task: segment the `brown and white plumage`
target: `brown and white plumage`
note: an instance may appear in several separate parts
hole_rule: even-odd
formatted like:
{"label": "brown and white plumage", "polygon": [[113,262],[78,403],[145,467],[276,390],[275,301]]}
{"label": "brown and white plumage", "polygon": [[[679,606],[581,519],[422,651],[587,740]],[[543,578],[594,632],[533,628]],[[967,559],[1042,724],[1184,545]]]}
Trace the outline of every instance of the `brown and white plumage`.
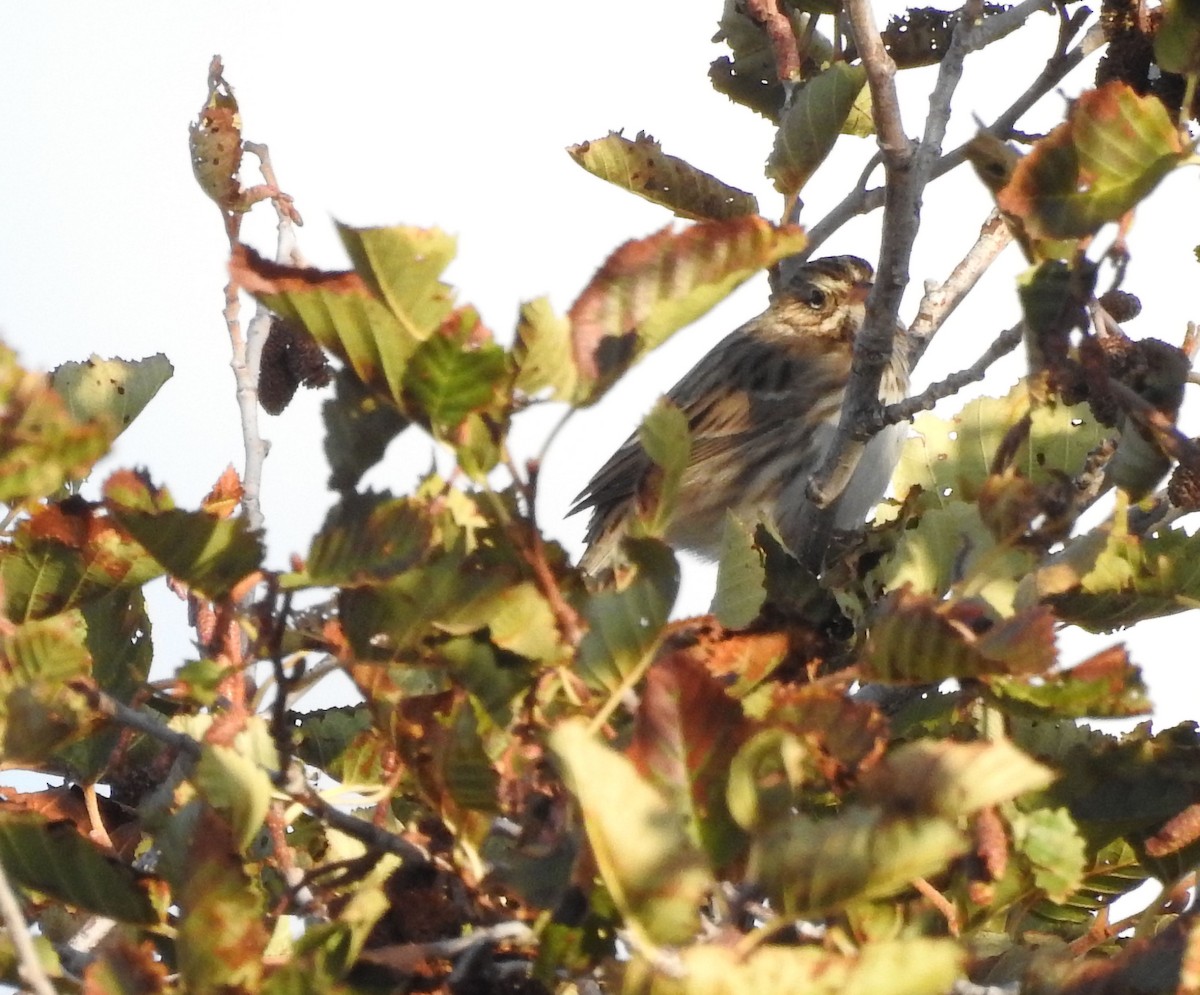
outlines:
{"label": "brown and white plumage", "polygon": [[[854,337],[863,322],[865,300],[873,279],[872,266],[855,256],[833,256],[801,265],[764,312],[726,337],[666,394],[687,417],[692,447],[665,539],[673,545],[715,559],[719,552],[727,510],[747,520],[770,518],[793,550],[805,544],[797,533],[808,481],[832,441],[850,372]],[[635,510],[639,488],[653,465],[635,434],[604,464],[581,494],[571,512],[593,508],[582,567],[596,574],[609,567]],[[834,527],[856,528],[885,491],[903,439],[903,426],[893,426],[874,437],[836,507]],[[900,342],[880,389],[885,401],[899,400],[907,390],[908,378],[905,351]]]}

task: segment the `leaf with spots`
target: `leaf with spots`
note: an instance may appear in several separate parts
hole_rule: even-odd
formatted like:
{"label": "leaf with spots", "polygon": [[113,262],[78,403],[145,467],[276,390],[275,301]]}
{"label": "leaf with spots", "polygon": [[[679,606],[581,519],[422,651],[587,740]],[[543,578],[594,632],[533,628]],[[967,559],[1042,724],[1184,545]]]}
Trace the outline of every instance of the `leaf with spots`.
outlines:
{"label": "leaf with spots", "polygon": [[82,422],[97,422],[107,427],[112,439],[124,431],[145,407],[174,372],[173,365],[160,353],[141,360],[129,361],[118,358],[104,359],[96,355],[84,362],[67,362],[56,368],[51,375],[52,385],[62,397],[72,417]]}
{"label": "leaf with spots", "polygon": [[578,404],[593,404],[622,372],[678,329],[697,319],[755,272],[801,250],[805,244],[804,232],[793,226],[777,227],[758,217],[744,217],[723,221],[699,222],[677,233],[667,228],[643,239],[627,242],[610,256],[569,310],[574,360],[579,373]]}
{"label": "leaf with spots", "polygon": [[590,173],[619,187],[671,210],[679,217],[696,220],[720,220],[759,213],[757,201],[752,195],[726,184],[682,159],[664,153],[659,143],[641,132],[633,142],[617,132],[605,137],[572,146],[566,150],[573,160]]}
{"label": "leaf with spots", "polygon": [[1162,102],[1153,95],[1140,96],[1124,83],[1115,81],[1085,92],[1070,105],[1067,120],[1035,144],[1031,152],[1016,164],[1011,180],[996,196],[1002,210],[1020,220],[1026,233],[1034,239],[1084,238],[1095,234],[1104,223],[1115,221],[1145,198],[1167,174],[1191,155]]}

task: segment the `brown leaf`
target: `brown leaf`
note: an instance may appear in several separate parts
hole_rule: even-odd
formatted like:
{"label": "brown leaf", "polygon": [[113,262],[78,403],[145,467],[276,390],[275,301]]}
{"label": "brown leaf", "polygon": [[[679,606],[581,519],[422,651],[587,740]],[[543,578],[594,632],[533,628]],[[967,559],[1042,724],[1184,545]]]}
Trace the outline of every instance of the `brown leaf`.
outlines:
{"label": "brown leaf", "polygon": [[874,766],[884,754],[889,738],[888,720],[873,705],[853,700],[840,690],[825,685],[779,685],[773,691],[770,712],[770,720],[784,723],[816,748],[823,776],[834,782],[856,776]]}
{"label": "brown leaf", "polygon": [[1006,871],[1009,855],[1008,839],[1005,826],[994,806],[989,806],[977,812],[972,821],[972,828],[975,844],[975,852],[988,876],[988,880],[994,882],[1002,879]]}
{"label": "brown leaf", "polygon": [[284,294],[320,290],[335,294],[375,299],[361,277],[355,271],[323,271],[312,267],[302,268],[286,266],[265,258],[249,247],[239,243],[233,249],[229,265],[230,276],[246,291],[253,294]]}
{"label": "brown leaf", "polygon": [[82,988],[83,995],[156,995],[167,990],[168,969],[149,940],[137,943],[118,933],[113,934],[115,939],[106,941],[99,957],[89,963],[84,973]]}
{"label": "brown leaf", "polygon": [[243,496],[244,491],[239,476],[231,463],[226,468],[209,493],[202,499],[201,508],[204,512],[211,514],[218,518],[227,519],[235,513]]}

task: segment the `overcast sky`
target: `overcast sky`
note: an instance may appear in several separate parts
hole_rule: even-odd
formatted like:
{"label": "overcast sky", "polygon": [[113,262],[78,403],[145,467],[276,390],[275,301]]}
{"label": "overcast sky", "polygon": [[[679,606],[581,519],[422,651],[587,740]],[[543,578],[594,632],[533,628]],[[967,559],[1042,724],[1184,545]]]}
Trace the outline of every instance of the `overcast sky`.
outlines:
{"label": "overcast sky", "polygon": [[[300,247],[313,264],[335,269],[347,264],[331,223],[437,225],[458,236],[459,254],[447,277],[504,341],[509,338],[520,302],[544,294],[563,311],[613,247],[670,223],[669,214],[590,177],[568,159],[563,147],[619,129],[651,132],[667,150],[757,195],[767,216],[777,215],[780,202],[761,172],[773,135],[767,123],[712,91],[706,79],[720,0],[618,0],[588,5],[536,0],[440,3],[20,4],[7,9],[0,58],[5,87],[0,109],[0,334],[28,366],[46,368],[93,353],[132,359],[164,351],[177,372],[95,476],[121,465],[142,464],[186,506],[194,506],[229,462],[242,467],[241,442],[222,306],[227,246],[218,212],[194,184],[189,163],[188,126],[204,99],[208,60],[219,52],[241,105],[245,138],[269,144],[280,181],[305,217]],[[543,473],[540,518],[547,530],[577,552],[584,521],[562,518],[569,501],[651,405],[712,343],[765,306],[765,279],[754,280],[636,369],[600,407],[577,417],[552,447]],[[263,428],[272,445],[262,489],[272,567],[305,550],[329,505],[317,395],[308,394]],[[1180,342],[1195,294],[1179,286],[1196,228],[1194,172],[1172,177],[1137,220],[1128,284],[1148,305],[1130,332]],[[957,144],[1007,105],[1014,79],[1023,89],[1053,46],[1054,19],[1042,15],[1040,35],[1017,37],[969,61],[947,144]],[[943,277],[974,239],[989,203],[975,179],[962,170],[929,189],[905,315],[911,317],[922,279]],[[1018,314],[1011,280],[1023,264],[1011,249],[936,341],[917,372],[918,387],[970,361]],[[872,142],[851,139],[805,190],[808,224],[843,196],[873,149]],[[400,491],[431,463],[434,446],[414,429],[367,482]],[[179,607],[161,589],[153,598],[160,673],[168,673],[189,653]],[[1131,642],[1143,664],[1194,641],[1193,615],[1149,627]],[[1198,711],[1175,666],[1151,671],[1161,719],[1174,722]],[[823,251],[876,256],[877,214],[845,228]],[[919,134],[932,70],[902,74],[907,130]],[[679,613],[704,611],[713,583],[712,570],[688,564]],[[274,215],[264,205],[247,220],[243,237],[267,254],[274,254]],[[526,454],[539,448],[550,419],[531,414],[514,435]],[[1064,97],[1054,94],[1021,124],[1031,132],[1061,120]],[[1014,357],[989,382],[990,392],[1004,392],[1021,370]],[[1068,662],[1114,638],[1069,642]],[[1066,92],[1087,84],[1090,63]]]}

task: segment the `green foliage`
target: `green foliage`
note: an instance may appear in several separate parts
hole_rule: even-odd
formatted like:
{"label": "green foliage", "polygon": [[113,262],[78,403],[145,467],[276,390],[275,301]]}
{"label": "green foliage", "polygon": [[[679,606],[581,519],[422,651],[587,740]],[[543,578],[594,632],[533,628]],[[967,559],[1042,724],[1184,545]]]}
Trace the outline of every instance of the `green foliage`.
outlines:
{"label": "green foliage", "polygon": [[[1010,149],[981,171],[1035,266],[1011,289],[1026,315],[1032,373],[1002,398],[978,398],[947,417],[919,414],[893,482],[897,498],[817,578],[786,547],[771,524],[729,516],[711,616],[672,621],[680,568],[664,541],[692,444],[686,417],[662,401],[638,429],[650,463],[619,562],[604,581],[584,576],[539,530],[537,474],[556,473],[553,454],[536,473],[515,465],[508,433],[533,403],[595,404],[635,362],[761,269],[806,248],[803,230],[757,217],[758,204],[651,141],[612,135],[569,151],[587,171],[696,222],[619,246],[562,315],[543,298],[523,304],[512,337],[494,333],[443,279],[456,244],[436,228],[338,228],[352,267],[344,273],[271,263],[238,244],[230,267],[239,286],[310,335],[342,365],[324,412],[330,485],[338,494],[304,556],[283,571],[237,509],[243,491],[231,470],[196,509],[178,508],[147,472],[121,469],[92,501],[68,495],[171,371],[164,357],[65,364],[52,379],[0,351],[0,760],[69,784],[0,798],[0,857],[62,992],[600,991],[710,995],[712,992],[944,993],[958,980],[1030,990],[1177,992],[1190,963],[1192,917],[1176,915],[1200,855],[1200,734],[1194,725],[1113,736],[1077,720],[1135,716],[1150,710],[1143,678],[1123,646],[1068,661],[1058,635],[1068,626],[1104,631],[1200,605],[1198,538],[1172,522],[1145,527],[1144,489],[1101,468],[1135,436],[1152,448],[1154,474],[1175,464],[1196,472],[1194,445],[1174,429],[1187,355],[1131,343],[1085,319],[1097,267],[1087,257],[1098,229],[1130,212],[1190,151],[1157,100],[1115,82],[1083,93],[1064,121],[1022,160]],[[868,134],[866,72],[852,46],[823,36],[834,3],[777,4],[777,18],[726,3],[719,27],[732,55],[712,66],[720,90],[758,111],[778,128],[767,172],[791,203],[842,133]],[[193,166],[228,222],[260,196],[238,184],[238,117],[214,62],[207,101],[193,130]],[[412,426],[427,432],[454,457],[447,477],[429,474],[411,494],[360,489],[392,439]],[[142,586],[165,575],[186,597],[197,657],[149,679],[155,661]],[[951,18],[929,9],[907,11],[883,40],[901,67],[936,62],[956,35]],[[1154,42],[1163,67],[1195,68],[1191,7],[1170,2],[1164,15],[1179,36]],[[1168,887],[1130,937],[1110,907],[1153,876]],[[299,696],[338,674],[361,698],[355,705],[300,711]],[[1098,524],[1080,526],[1100,482],[1126,489]],[[17,948],[0,937],[0,976],[19,983]],[[79,948],[91,915],[112,921],[100,947]],[[1170,494],[1188,495],[1187,473],[1175,471]]]}
{"label": "green foliage", "polygon": [[767,172],[779,192],[786,195],[796,195],[828,155],[844,128],[866,83],[866,70],[861,66],[838,62],[814,76],[795,91],[784,113],[772,152],[767,162]]}

